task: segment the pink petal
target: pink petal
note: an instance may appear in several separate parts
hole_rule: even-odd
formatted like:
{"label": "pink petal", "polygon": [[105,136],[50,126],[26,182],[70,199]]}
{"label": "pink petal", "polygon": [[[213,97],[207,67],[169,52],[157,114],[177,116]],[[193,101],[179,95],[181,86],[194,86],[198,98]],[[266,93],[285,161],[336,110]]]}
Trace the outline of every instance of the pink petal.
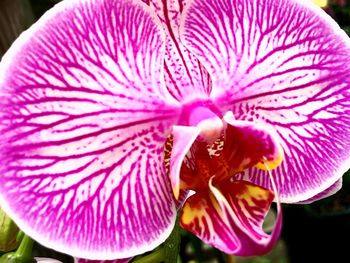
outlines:
{"label": "pink petal", "polygon": [[179,101],[188,101],[201,98],[207,99],[211,88],[211,82],[208,73],[193,54],[189,52],[185,46],[181,43],[179,33],[180,18],[182,13],[189,1],[187,0],[172,0],[168,1],[160,0],[142,0],[146,3],[149,4],[159,17],[166,33],[166,46],[164,67],[165,71],[165,79],[166,85],[170,93]]}
{"label": "pink petal", "polygon": [[[350,120],[349,116],[350,110],[349,96],[350,84],[349,71],[350,42],[348,37],[331,18],[320,9],[306,1],[300,0],[268,0],[264,1],[222,0],[211,0],[205,1],[193,0],[184,13],[180,28],[182,40],[186,47],[198,57],[211,75],[213,83],[211,97],[224,113],[231,109],[236,119],[263,123],[278,134],[285,153],[285,160],[280,167],[272,172],[283,202],[298,202],[309,199],[335,184],[348,169],[350,161]],[[254,183],[272,189],[263,171],[252,169],[244,177]]]}
{"label": "pink petal", "polygon": [[330,196],[338,192],[342,187],[342,179],[341,177],[338,181],[331,186],[325,190],[310,198],[306,200],[299,202],[299,204],[309,204],[316,201]]}
{"label": "pink petal", "polygon": [[101,1],[63,1],[48,13],[18,39],[3,59],[0,66],[1,109],[0,128],[2,136],[0,158],[0,203],[22,230],[44,245],[62,252],[92,259],[110,259],[130,257],[153,249],[165,240],[172,230],[176,215],[176,210],[164,165],[164,144],[179,113],[178,105],[161,83],[165,41],[157,18],[146,5],[133,0]]}
{"label": "pink petal", "polygon": [[179,199],[180,191],[180,172],[182,164],[186,155],[189,151],[193,143],[196,139],[200,133],[200,129],[195,127],[181,126],[174,126],[172,134],[173,136],[173,143],[170,162],[170,179],[174,195],[176,199]]}

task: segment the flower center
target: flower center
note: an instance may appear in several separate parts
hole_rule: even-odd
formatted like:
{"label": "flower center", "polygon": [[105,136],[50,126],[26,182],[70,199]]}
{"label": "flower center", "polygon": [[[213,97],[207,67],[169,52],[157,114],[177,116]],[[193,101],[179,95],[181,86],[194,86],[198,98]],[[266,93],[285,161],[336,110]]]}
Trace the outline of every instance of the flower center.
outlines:
{"label": "flower center", "polygon": [[[199,127],[208,123],[208,127],[201,128],[201,135],[204,139],[197,139],[192,145],[182,165],[180,173],[180,188],[184,189],[197,191],[208,188],[210,179],[215,183],[221,183],[235,177],[235,175],[253,167],[264,170],[270,170],[274,169],[280,165],[283,159],[283,150],[275,133],[270,129],[262,124],[252,123],[254,122],[235,120],[231,112],[224,115],[223,120],[219,119],[214,113],[206,108],[198,107],[191,115],[190,122]],[[204,120],[199,119],[202,116],[206,116]],[[213,120],[210,122],[205,120]]]}
{"label": "flower center", "polygon": [[182,189],[199,191],[203,189],[208,189],[209,181],[212,179],[217,182],[222,181],[230,177],[240,171],[229,165],[228,161],[222,151],[223,137],[222,137],[217,140],[211,145],[209,145],[205,142],[200,141],[196,141],[191,148],[190,152],[183,164],[180,172],[181,176],[180,188]]}
{"label": "flower center", "polygon": [[180,189],[197,191],[208,190],[210,182],[224,184],[229,180],[235,179],[237,174],[253,167],[264,170],[271,170],[279,166],[283,159],[283,150],[280,144],[278,135],[267,124],[235,119],[233,113],[229,111],[223,115],[216,107],[208,102],[194,102],[184,107],[178,125],[174,126],[173,133],[168,139],[165,146],[165,166],[170,179],[175,198],[178,198]]}

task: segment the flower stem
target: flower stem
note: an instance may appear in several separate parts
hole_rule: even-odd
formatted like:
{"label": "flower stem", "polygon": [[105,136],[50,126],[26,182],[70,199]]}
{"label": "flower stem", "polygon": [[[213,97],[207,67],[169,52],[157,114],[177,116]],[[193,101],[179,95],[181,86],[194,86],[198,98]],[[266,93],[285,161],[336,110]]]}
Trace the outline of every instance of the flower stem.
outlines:
{"label": "flower stem", "polygon": [[32,251],[34,242],[29,236],[25,235],[24,235],[20,245],[16,252],[14,253],[17,255],[24,258],[31,258],[32,256]]}
{"label": "flower stem", "polygon": [[157,250],[156,250],[149,254],[133,261],[133,263],[153,263],[164,262],[165,255],[164,250],[165,249],[161,248]]}
{"label": "flower stem", "polygon": [[29,236],[25,235],[24,235],[19,247],[18,248],[15,252],[10,252],[5,254],[0,257],[0,263],[32,263],[36,262],[32,255],[32,250],[34,242]]}
{"label": "flower stem", "polygon": [[180,228],[179,221],[179,217],[177,217],[177,219],[175,223],[174,228],[171,233],[167,240],[163,244],[165,256],[165,263],[176,263],[178,262],[179,254],[181,239]]}

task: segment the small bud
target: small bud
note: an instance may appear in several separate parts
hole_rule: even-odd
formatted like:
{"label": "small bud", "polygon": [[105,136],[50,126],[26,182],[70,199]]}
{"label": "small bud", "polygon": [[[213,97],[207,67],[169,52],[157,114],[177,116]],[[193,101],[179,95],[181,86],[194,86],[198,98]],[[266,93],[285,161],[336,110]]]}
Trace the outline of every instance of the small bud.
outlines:
{"label": "small bud", "polygon": [[0,257],[0,263],[37,263],[35,262],[37,261],[30,257],[24,257],[15,253],[16,252],[9,252],[11,253],[4,254],[4,255]]}
{"label": "small bud", "polygon": [[32,253],[33,246],[34,242],[30,237],[24,234],[24,235],[19,246],[15,252],[10,252],[5,254],[0,257],[0,263],[36,263],[37,261],[33,258]]}
{"label": "small bud", "polygon": [[17,235],[19,231],[18,227],[15,224],[5,213],[0,207],[0,251],[5,252],[7,252],[15,249],[18,247],[19,243],[16,239]]}

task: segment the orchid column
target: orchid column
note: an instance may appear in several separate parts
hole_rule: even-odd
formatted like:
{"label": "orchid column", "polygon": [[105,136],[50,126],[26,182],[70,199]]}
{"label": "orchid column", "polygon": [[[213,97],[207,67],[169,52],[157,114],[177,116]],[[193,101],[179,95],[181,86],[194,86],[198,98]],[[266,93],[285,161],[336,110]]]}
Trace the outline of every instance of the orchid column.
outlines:
{"label": "orchid column", "polygon": [[[175,221],[178,202],[190,190],[196,192],[184,202],[180,214],[181,225],[208,243],[228,253],[240,255],[259,255],[269,251],[278,237],[281,226],[280,201],[290,203],[310,202],[334,193],[341,187],[341,177],[348,167],[350,158],[349,79],[350,40],[321,9],[308,2],[300,0],[196,0],[190,1],[84,0],[64,0],[52,9],[18,39],[4,57],[0,65],[1,110],[0,185],[0,202],[4,209],[26,233],[44,245],[77,257],[104,260],[130,257],[153,249],[168,237]],[[262,230],[263,220],[273,200],[278,202],[278,213],[274,231],[269,235]]]}

